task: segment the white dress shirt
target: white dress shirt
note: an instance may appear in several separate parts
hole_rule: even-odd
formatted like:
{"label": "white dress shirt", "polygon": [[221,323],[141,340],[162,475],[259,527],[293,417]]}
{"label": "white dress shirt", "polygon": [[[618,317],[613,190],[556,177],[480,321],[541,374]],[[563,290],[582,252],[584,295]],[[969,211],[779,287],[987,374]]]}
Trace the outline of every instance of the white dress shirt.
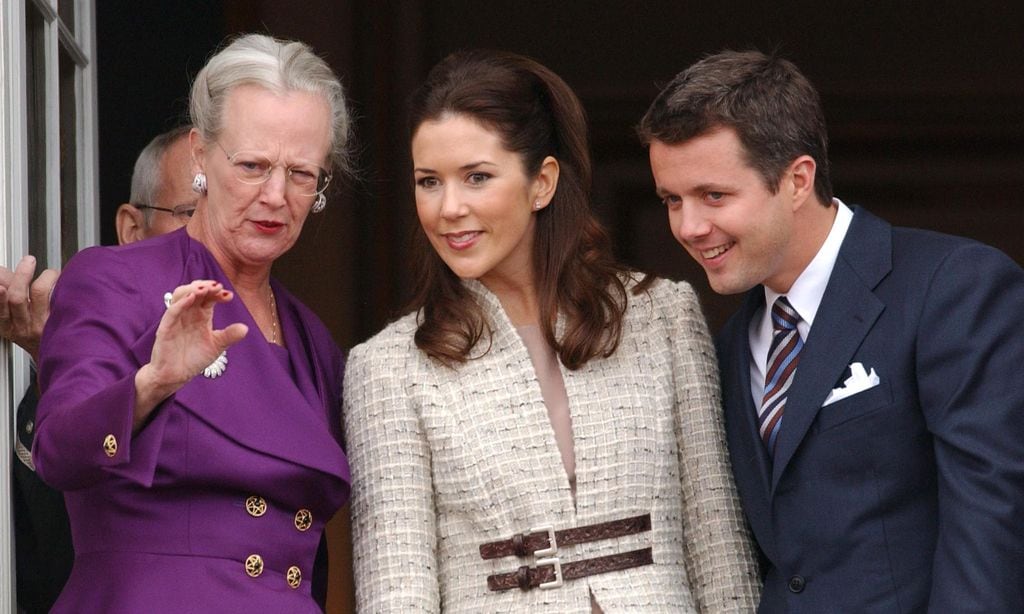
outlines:
{"label": "white dress shirt", "polygon": [[[831,230],[816,255],[795,281],[785,296],[801,319],[797,326],[801,338],[806,341],[825,290],[840,249],[853,217],[852,210],[838,199],[832,199],[838,208]],[[760,407],[763,398],[767,356],[774,331],[771,320],[771,307],[781,295],[764,286],[765,307],[756,312],[750,323],[749,331],[751,392],[755,407]]]}

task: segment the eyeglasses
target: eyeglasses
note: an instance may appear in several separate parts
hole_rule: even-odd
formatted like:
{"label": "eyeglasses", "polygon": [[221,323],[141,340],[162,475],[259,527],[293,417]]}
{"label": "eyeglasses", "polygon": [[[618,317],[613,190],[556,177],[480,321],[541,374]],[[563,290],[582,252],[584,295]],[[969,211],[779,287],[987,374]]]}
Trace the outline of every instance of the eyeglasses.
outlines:
{"label": "eyeglasses", "polygon": [[274,168],[280,166],[285,170],[288,187],[294,190],[300,195],[310,197],[321,194],[326,190],[332,178],[331,172],[311,162],[297,162],[287,166],[273,162],[265,155],[258,152],[248,151],[239,151],[230,155],[218,142],[218,146],[225,153],[237,180],[245,184],[254,185],[265,183],[271,176]]}
{"label": "eyeglasses", "polygon": [[147,209],[169,213],[177,220],[182,221],[186,221],[193,216],[196,208],[196,204],[184,204],[178,205],[172,208],[168,208],[143,204],[139,204],[131,203],[136,209],[143,210]]}

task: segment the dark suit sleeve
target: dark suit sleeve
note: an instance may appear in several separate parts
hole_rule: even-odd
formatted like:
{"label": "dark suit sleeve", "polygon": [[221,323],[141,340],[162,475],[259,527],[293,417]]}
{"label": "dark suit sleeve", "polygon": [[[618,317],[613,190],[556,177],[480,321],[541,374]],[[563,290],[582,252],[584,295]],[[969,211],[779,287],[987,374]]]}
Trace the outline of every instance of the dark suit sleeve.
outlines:
{"label": "dark suit sleeve", "polygon": [[1020,326],[1024,313],[1024,271],[1000,252],[976,243],[954,249],[936,269],[920,318],[916,364],[921,403],[929,429],[933,432],[938,482],[939,534],[934,557],[930,612],[1024,612],[1024,394],[1024,335]]}
{"label": "dark suit sleeve", "polygon": [[[13,462],[14,487],[13,496],[15,539],[17,606],[28,614],[49,612],[69,577],[74,557],[67,514],[62,493],[47,487],[29,466],[16,456]],[[31,448],[38,400],[34,370],[30,385],[17,410],[17,437],[20,444]]]}

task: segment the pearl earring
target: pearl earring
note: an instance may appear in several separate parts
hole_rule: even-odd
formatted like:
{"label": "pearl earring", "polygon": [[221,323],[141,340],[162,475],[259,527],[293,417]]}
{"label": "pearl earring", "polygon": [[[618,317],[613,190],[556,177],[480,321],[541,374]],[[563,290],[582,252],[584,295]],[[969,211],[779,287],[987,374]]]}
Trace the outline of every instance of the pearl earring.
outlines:
{"label": "pearl earring", "polygon": [[325,209],[326,203],[326,198],[324,194],[320,192],[315,200],[311,208],[311,212],[315,214],[321,212]]}
{"label": "pearl earring", "polygon": [[197,193],[202,194],[207,194],[207,178],[205,173],[199,172],[195,174],[192,184],[192,190]]}

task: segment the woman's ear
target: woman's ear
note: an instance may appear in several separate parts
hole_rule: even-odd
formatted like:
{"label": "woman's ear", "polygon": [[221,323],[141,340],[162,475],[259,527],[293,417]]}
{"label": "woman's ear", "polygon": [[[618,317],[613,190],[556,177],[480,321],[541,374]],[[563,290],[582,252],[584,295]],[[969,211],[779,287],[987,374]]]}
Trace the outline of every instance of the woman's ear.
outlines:
{"label": "woman's ear", "polygon": [[201,163],[204,153],[204,142],[197,129],[192,128],[188,134],[191,159],[191,173],[201,173],[205,171]]}
{"label": "woman's ear", "polygon": [[560,168],[558,161],[552,156],[547,156],[542,162],[541,167],[534,181],[534,188],[532,202],[534,210],[538,210],[547,206],[551,201],[556,190],[559,176]]}

